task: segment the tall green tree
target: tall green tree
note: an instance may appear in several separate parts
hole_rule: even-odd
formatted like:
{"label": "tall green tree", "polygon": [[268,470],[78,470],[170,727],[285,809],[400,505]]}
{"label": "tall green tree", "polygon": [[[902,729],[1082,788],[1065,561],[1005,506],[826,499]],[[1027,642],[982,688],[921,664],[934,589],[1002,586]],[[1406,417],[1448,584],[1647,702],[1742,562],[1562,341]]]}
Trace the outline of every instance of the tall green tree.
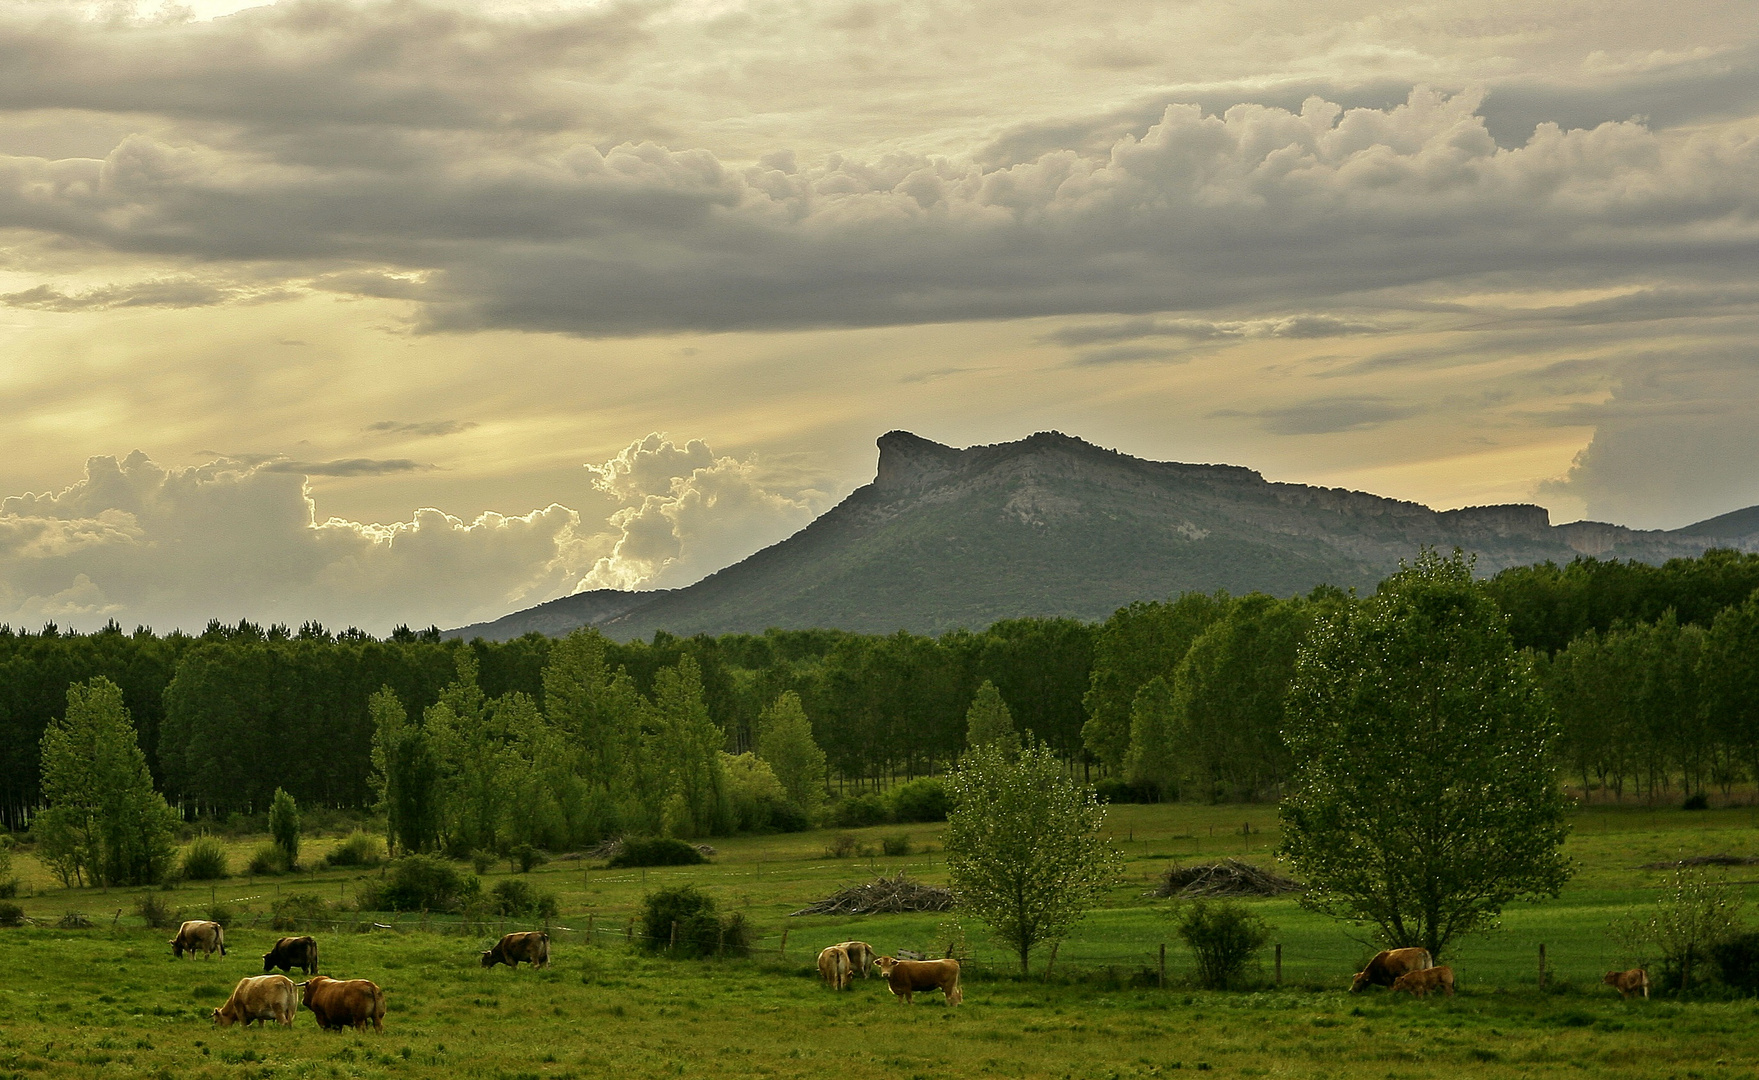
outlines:
{"label": "tall green tree", "polygon": [[727,832],[732,822],[720,752],[726,738],[721,728],[714,724],[704,700],[699,670],[694,659],[686,654],[674,667],[663,669],[655,676],[650,726],[651,755],[661,780],[663,826],[668,833],[688,837],[718,834]]}
{"label": "tall green tree", "polygon": [[1125,778],[1130,784],[1153,786],[1163,800],[1176,798],[1179,792],[1180,758],[1176,742],[1178,735],[1177,712],[1174,694],[1165,677],[1156,675],[1138,691],[1131,712],[1131,744],[1124,763]]}
{"label": "tall green tree", "polygon": [[172,861],[178,817],[155,789],[119,686],[102,676],[68,686],[66,714],[50,723],[41,740],[41,788],[47,807],[36,823],[42,858],[65,884],[142,884],[160,881]]}
{"label": "tall green tree", "polygon": [[1000,744],[1007,751],[1018,746],[1019,739],[1010,710],[994,684],[987,679],[978,687],[966,714],[966,744],[968,748]]}
{"label": "tall green tree", "polygon": [[811,724],[798,695],[787,690],[777,697],[772,705],[763,712],[759,723],[758,757],[767,763],[784,790],[789,805],[811,819],[823,804],[826,793],[826,756],[814,740]]}
{"label": "tall green tree", "polygon": [[297,868],[301,830],[300,815],[295,799],[282,788],[276,787],[269,813],[269,828],[274,843],[283,852],[288,868]]}
{"label": "tall green tree", "polygon": [[438,767],[421,726],[409,723],[406,711],[397,693],[387,684],[369,698],[369,712],[373,722],[371,785],[377,796],[377,806],[386,815],[388,846],[391,854],[428,852],[438,846],[441,826],[438,802]]}
{"label": "tall green tree", "polygon": [[1308,883],[1303,905],[1375,926],[1390,946],[1423,946],[1439,958],[1458,935],[1494,925],[1503,907],[1516,898],[1556,897],[1571,872],[1560,850],[1566,834],[1565,801],[1553,769],[1559,733],[1529,657],[1517,651],[1495,603],[1472,578],[1471,567],[1457,552],[1449,559],[1427,550],[1365,601],[1337,609],[1317,626],[1299,653],[1285,737],[1297,766],[1291,793],[1282,804],[1283,850]]}
{"label": "tall green tree", "polygon": [[1171,679],[1192,642],[1232,604],[1225,592],[1207,594],[1187,593],[1170,602],[1136,602],[1118,610],[1100,627],[1093,644],[1093,665],[1084,703],[1088,718],[1082,729],[1083,746],[1102,764],[1112,771],[1121,769],[1130,744],[1131,712],[1138,690],[1155,676]]}
{"label": "tall green tree", "polygon": [[1079,922],[1117,876],[1120,855],[1099,835],[1105,813],[1092,788],[1071,778],[1051,747],[1029,737],[1016,755],[999,741],[978,745],[964,756],[947,784],[953,801],[945,845],[951,884],[959,908],[980,918],[1018,957],[1023,975],[1029,972],[1030,953],[1035,946],[1060,940]]}

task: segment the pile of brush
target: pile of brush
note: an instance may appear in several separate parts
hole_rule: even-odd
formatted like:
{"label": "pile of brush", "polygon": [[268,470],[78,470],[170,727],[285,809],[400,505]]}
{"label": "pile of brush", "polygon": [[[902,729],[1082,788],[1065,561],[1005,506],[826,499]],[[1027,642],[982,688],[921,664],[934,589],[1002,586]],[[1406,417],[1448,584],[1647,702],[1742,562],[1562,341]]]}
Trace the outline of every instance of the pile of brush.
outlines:
{"label": "pile of brush", "polygon": [[1643,864],[1639,868],[1654,870],[1679,869],[1703,866],[1742,866],[1759,865],[1759,857],[1741,856],[1726,854],[1712,854],[1690,857],[1674,861],[1666,861]]}
{"label": "pile of brush", "polygon": [[790,914],[794,916],[815,915],[844,915],[946,911],[952,907],[953,895],[948,889],[910,881],[901,870],[895,877],[879,877],[868,883],[846,887],[829,897]]}
{"label": "pile of brush", "polygon": [[1213,897],[1268,897],[1299,891],[1306,887],[1300,882],[1231,857],[1219,863],[1185,867],[1174,865],[1165,872],[1155,887],[1143,895],[1154,897],[1208,898]]}

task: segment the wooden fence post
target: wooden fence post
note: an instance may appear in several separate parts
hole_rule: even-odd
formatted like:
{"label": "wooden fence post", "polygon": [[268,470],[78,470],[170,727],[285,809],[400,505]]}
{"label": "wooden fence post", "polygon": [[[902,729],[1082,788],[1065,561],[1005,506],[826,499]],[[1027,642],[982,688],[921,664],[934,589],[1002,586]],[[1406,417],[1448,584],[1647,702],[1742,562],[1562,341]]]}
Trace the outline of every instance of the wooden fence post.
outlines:
{"label": "wooden fence post", "polygon": [[594,940],[594,915],[589,912],[586,942],[587,946],[593,944]]}
{"label": "wooden fence post", "polygon": [[1545,987],[1547,978],[1546,961],[1546,948],[1544,943],[1540,943],[1538,947],[1539,964],[1538,973],[1538,986],[1542,989]]}
{"label": "wooden fence post", "polygon": [[670,940],[668,947],[668,954],[674,953],[678,934],[679,926],[678,920],[672,920]]}
{"label": "wooden fence post", "polygon": [[780,960],[785,963],[786,953],[786,947],[790,927],[784,927],[781,941],[780,952]]}
{"label": "wooden fence post", "polygon": [[1159,952],[1157,986],[1161,989],[1165,989],[1166,946],[1164,942],[1159,944]]}
{"label": "wooden fence post", "polygon": [[630,922],[626,924],[626,942],[632,946],[633,940],[633,929],[634,925],[633,918],[631,918]]}
{"label": "wooden fence post", "polygon": [[1688,943],[1684,952],[1682,972],[1681,995],[1688,991],[1692,962],[1692,945]]}
{"label": "wooden fence post", "polygon": [[1275,968],[1275,983],[1279,987],[1283,984],[1283,945],[1278,942],[1275,946],[1274,958]]}
{"label": "wooden fence post", "polygon": [[1060,941],[1053,943],[1051,953],[1045,975],[1045,979],[1048,983],[1055,963],[1060,945]]}

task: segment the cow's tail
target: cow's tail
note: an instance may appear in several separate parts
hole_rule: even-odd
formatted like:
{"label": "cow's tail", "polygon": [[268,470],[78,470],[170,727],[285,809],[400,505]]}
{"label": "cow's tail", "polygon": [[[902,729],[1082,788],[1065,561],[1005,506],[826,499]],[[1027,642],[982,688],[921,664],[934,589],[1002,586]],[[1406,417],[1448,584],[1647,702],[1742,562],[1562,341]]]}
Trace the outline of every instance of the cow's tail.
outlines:
{"label": "cow's tail", "polygon": [[962,973],[959,968],[955,968],[953,980],[946,996],[948,1005],[957,1005],[962,1003],[963,998],[961,984]]}

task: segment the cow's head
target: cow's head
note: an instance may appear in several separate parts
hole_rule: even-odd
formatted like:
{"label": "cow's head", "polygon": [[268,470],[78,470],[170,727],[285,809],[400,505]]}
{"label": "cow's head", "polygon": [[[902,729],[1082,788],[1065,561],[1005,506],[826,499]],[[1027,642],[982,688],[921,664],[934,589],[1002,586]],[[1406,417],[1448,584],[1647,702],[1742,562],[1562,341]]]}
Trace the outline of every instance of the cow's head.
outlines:
{"label": "cow's head", "polygon": [[896,958],[888,956],[876,956],[873,961],[874,966],[878,967],[882,974],[889,977],[898,961]]}
{"label": "cow's head", "polygon": [[266,973],[272,970],[274,966],[273,959],[275,955],[275,950],[263,955],[263,971]]}
{"label": "cow's head", "polygon": [[1369,971],[1365,970],[1354,974],[1350,990],[1351,993],[1359,992],[1370,984],[1370,976]]}
{"label": "cow's head", "polygon": [[496,962],[496,957],[497,947],[480,953],[480,963],[482,967],[487,968],[493,966]]}
{"label": "cow's head", "polygon": [[212,1016],[214,1025],[220,1027],[230,1027],[233,1021],[231,1014],[226,1011],[223,1007],[213,1009]]}

